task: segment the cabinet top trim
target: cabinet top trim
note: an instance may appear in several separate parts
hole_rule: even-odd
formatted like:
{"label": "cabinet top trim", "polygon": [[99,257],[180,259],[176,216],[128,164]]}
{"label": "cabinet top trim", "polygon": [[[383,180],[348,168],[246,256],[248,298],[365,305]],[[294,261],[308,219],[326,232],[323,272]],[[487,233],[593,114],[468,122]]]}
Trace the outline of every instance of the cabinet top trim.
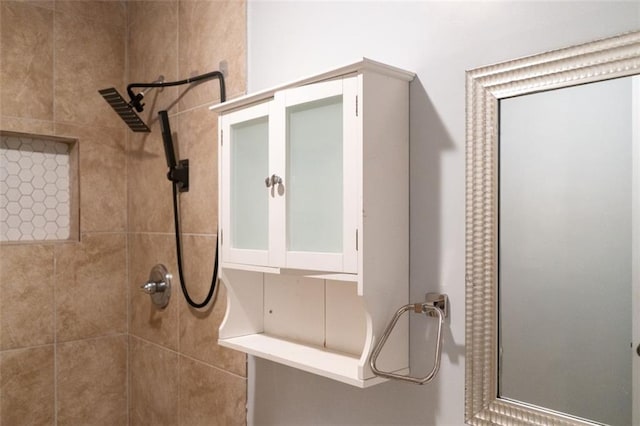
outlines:
{"label": "cabinet top trim", "polygon": [[281,90],[310,84],[355,73],[372,72],[411,82],[415,78],[415,73],[411,72],[363,57],[361,60],[347,65],[284,84],[254,93],[245,95],[229,101],[209,107],[209,110],[221,113],[241,107],[250,104],[267,100],[273,97],[276,92]]}

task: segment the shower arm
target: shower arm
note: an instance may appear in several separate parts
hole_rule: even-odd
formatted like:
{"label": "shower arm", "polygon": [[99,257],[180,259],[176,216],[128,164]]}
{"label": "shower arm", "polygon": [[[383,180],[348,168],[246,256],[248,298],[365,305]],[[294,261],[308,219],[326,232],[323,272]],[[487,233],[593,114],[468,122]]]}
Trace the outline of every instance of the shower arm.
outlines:
{"label": "shower arm", "polygon": [[177,86],[207,80],[218,77],[220,89],[220,102],[226,102],[226,95],[223,72],[218,71],[214,71],[186,79],[172,82],[135,83],[132,83],[127,86],[127,91],[131,101],[132,106],[141,113],[142,107],[140,104],[141,96],[133,93],[133,88],[153,88]]}

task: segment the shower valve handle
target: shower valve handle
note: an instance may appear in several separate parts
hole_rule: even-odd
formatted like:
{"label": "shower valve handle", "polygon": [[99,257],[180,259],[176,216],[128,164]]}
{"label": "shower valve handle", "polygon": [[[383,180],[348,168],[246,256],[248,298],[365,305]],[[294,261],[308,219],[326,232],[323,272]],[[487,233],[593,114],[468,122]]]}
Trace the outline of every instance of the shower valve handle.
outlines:
{"label": "shower valve handle", "polygon": [[150,281],[140,286],[140,290],[148,294],[153,294],[165,291],[167,287],[166,283],[163,281],[158,282]]}
{"label": "shower valve handle", "polygon": [[161,264],[157,264],[152,268],[147,282],[139,287],[141,291],[150,295],[152,303],[159,309],[163,309],[168,305],[171,294],[171,287],[172,275],[167,270],[165,266]]}
{"label": "shower valve handle", "polygon": [[283,181],[282,178],[275,174],[274,174],[270,177],[265,178],[265,183],[266,187],[269,187],[274,186],[277,184],[282,184]]}

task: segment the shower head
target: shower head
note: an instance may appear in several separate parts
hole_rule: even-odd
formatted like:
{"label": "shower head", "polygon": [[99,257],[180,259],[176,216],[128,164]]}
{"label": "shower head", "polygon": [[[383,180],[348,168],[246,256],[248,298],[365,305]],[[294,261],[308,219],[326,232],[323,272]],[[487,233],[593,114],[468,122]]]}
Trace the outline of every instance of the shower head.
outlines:
{"label": "shower head", "polygon": [[161,87],[164,81],[164,76],[160,75],[156,81],[144,86],[144,89],[136,94],[132,91],[131,84],[126,88],[130,98],[130,102],[126,102],[120,93],[114,88],[99,90],[99,92],[115,111],[134,132],[150,132],[149,128],[138,115],[136,112],[142,112],[144,105],[142,101],[146,92],[156,87]]}
{"label": "shower head", "polygon": [[[99,90],[99,92],[114,110],[134,132],[150,132],[149,128],[138,115],[131,104],[126,102],[119,92],[114,88],[109,88],[107,89]],[[142,110],[141,105],[139,110],[136,106],[139,112]]]}
{"label": "shower head", "polygon": [[[142,112],[144,105],[142,101],[146,92],[154,88],[159,88],[175,86],[194,83],[215,78],[219,79],[220,89],[220,98],[221,102],[226,102],[226,93],[223,73],[220,70],[207,73],[183,80],[170,82],[165,82],[162,75],[155,81],[151,83],[132,83],[127,86],[127,92],[131,102],[126,102],[125,100],[115,88],[111,88],[99,90],[99,92],[115,111],[134,132],[150,132],[149,128],[138,115],[136,112]],[[165,114],[160,117],[163,127],[163,136],[166,148],[171,136],[168,132],[168,140],[164,132],[165,126],[168,130],[168,118],[165,110]],[[137,94],[133,92],[133,88],[143,88]],[[168,157],[170,151],[166,150]],[[166,161],[169,163],[169,156]],[[224,60],[221,65],[225,64]]]}

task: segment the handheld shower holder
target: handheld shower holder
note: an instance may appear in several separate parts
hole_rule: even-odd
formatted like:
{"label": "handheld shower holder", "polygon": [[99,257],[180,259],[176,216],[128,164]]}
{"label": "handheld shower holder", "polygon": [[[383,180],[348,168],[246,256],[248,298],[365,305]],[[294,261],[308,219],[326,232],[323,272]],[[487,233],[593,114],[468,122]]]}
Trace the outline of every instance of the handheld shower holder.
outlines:
{"label": "handheld shower holder", "polygon": [[189,188],[189,162],[188,158],[183,160],[179,160],[177,165],[169,169],[167,173],[167,177],[171,182],[175,183],[177,187],[179,192],[188,192]]}

